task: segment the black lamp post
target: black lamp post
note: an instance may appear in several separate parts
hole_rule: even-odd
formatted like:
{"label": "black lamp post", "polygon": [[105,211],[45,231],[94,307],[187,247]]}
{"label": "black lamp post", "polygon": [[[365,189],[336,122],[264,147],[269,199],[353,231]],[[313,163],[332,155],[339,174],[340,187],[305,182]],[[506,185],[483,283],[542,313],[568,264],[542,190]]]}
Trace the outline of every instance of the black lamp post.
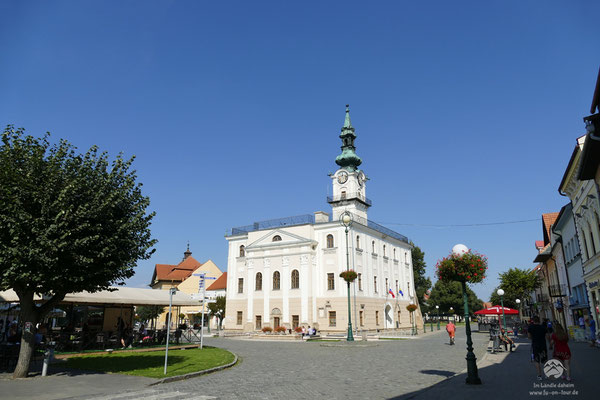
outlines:
{"label": "black lamp post", "polygon": [[[349,257],[348,236],[349,228],[352,223],[352,215],[347,211],[340,215],[340,223],[345,229],[346,241],[347,271],[350,271],[349,264]],[[350,285],[350,281],[347,281],[348,305],[348,322],[347,341],[354,341],[352,330],[351,315]]]}
{"label": "black lamp post", "polygon": [[[471,336],[470,322],[468,306],[468,296],[466,288],[466,281],[460,281],[463,295],[465,318],[465,322],[467,341],[467,354],[466,358],[467,362],[467,373],[466,384],[482,384],[481,380],[478,375],[478,371],[476,361],[476,357],[473,351],[473,344]],[[465,245],[457,244],[452,248],[452,253],[457,256],[461,256],[469,251]]]}
{"label": "black lamp post", "polygon": [[437,321],[437,330],[440,330],[440,326],[439,309],[439,305],[436,305]]}

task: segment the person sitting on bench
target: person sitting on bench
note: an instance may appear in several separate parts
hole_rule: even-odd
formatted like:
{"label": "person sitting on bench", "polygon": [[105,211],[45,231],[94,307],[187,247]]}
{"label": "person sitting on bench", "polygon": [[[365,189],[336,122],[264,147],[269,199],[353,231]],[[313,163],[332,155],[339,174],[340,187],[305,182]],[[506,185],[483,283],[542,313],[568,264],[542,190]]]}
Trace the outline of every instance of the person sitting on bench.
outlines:
{"label": "person sitting on bench", "polygon": [[511,338],[507,336],[505,331],[502,327],[500,331],[499,340],[503,343],[504,343],[505,350],[509,350],[508,349],[509,344],[511,353],[514,347],[514,342]]}

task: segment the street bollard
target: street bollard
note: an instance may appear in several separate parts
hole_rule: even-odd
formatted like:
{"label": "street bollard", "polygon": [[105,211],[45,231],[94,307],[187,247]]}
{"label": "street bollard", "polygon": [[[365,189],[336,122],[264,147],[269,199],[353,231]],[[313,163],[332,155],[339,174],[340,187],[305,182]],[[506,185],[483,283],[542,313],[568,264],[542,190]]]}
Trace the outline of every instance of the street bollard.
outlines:
{"label": "street bollard", "polygon": [[48,367],[51,360],[53,358],[54,352],[53,348],[50,348],[46,350],[44,359],[43,364],[42,372],[42,376],[47,376]]}

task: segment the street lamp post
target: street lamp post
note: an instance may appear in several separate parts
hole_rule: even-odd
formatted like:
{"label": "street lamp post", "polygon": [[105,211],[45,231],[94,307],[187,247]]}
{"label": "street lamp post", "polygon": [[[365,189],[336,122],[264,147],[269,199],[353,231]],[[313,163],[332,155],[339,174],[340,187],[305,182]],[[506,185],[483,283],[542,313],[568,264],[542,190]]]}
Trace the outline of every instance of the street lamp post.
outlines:
{"label": "street lamp post", "polygon": [[450,307],[450,313],[452,317],[453,323],[454,321],[454,312],[453,307]]}
{"label": "street lamp post", "polygon": [[433,322],[432,315],[429,315],[430,323],[430,331],[433,332]]}
{"label": "street lamp post", "polygon": [[440,326],[439,311],[439,305],[436,305],[437,319],[437,330],[440,330]]}
{"label": "street lamp post", "polygon": [[[478,375],[476,360],[476,357],[473,351],[473,344],[471,336],[470,322],[468,306],[468,296],[466,288],[466,282],[462,279],[461,284],[463,295],[466,334],[467,338],[467,354],[466,358],[467,362],[467,373],[466,384],[482,384],[481,380]],[[457,244],[452,249],[452,253],[457,256],[461,256],[470,250],[465,245]]]}
{"label": "street lamp post", "polygon": [[502,313],[503,319],[503,323],[505,334],[506,332],[506,322],[504,309],[503,302],[503,297],[504,293],[505,293],[503,289],[499,289],[498,288],[497,293],[501,298]]}
{"label": "street lamp post", "polygon": [[[341,225],[345,227],[346,243],[347,272],[350,270],[349,265],[349,257],[348,236],[349,228],[352,223],[352,218],[351,214],[347,211],[346,211],[340,215],[340,221]],[[354,341],[352,330],[351,315],[350,285],[350,281],[347,281],[348,307],[348,324],[347,341]]]}
{"label": "street lamp post", "polygon": [[517,332],[513,332],[515,337],[519,336],[518,335],[518,330],[520,326],[521,322],[521,309],[520,305],[521,301],[520,299],[516,299],[515,301],[517,304],[519,314],[519,323],[517,326]]}

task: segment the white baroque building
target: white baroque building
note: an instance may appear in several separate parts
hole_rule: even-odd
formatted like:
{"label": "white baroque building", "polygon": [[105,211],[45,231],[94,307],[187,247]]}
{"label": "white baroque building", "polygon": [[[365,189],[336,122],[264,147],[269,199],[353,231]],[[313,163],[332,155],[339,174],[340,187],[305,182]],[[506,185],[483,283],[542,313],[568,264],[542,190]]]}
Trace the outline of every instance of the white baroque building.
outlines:
{"label": "white baroque building", "polygon": [[[331,213],[319,211],[312,214],[266,221],[232,229],[226,237],[229,243],[228,255],[227,296],[226,318],[224,326],[227,331],[251,332],[267,327],[275,328],[281,326],[291,329],[301,326],[315,327],[323,332],[346,332],[348,325],[348,299],[347,284],[339,275],[349,267],[358,273],[358,277],[351,285],[351,315],[353,327],[360,330],[409,329],[414,321],[405,307],[412,302],[416,304],[410,243],[406,237],[368,220],[367,211],[372,202],[366,197],[367,176],[357,167],[363,162],[355,153],[354,141],[356,137],[347,106],[345,121],[341,131],[342,152],[336,159],[339,169],[332,175],[333,195],[327,199],[332,208]],[[353,221],[348,231],[348,250],[347,254],[345,227],[340,223],[340,215],[346,211],[351,212]],[[422,324],[418,309],[414,314],[415,323]]]}

